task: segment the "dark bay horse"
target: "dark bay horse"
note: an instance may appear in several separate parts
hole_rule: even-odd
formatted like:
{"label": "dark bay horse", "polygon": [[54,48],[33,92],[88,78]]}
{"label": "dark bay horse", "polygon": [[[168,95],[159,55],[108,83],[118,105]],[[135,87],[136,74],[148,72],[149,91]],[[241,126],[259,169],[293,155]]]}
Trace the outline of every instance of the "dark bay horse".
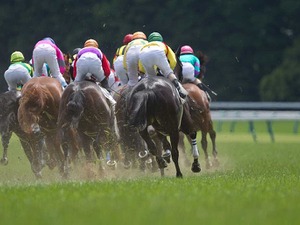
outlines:
{"label": "dark bay horse", "polygon": [[[36,77],[27,82],[23,87],[21,91],[21,97],[19,102],[18,115],[18,119],[20,126],[25,133],[33,135],[36,148],[33,157],[33,168],[37,174],[41,174],[41,170],[43,166],[43,159],[49,155],[48,166],[52,169],[58,164],[60,164],[60,171],[62,171],[62,166],[63,156],[57,134],[57,123],[59,104],[63,90],[60,83],[55,78],[47,77]],[[43,146],[45,140],[46,150]]]}
{"label": "dark bay horse", "polygon": [[6,165],[8,164],[8,158],[7,153],[10,140],[12,133],[15,133],[18,137],[25,154],[31,164],[32,160],[32,155],[33,147],[32,142],[33,138],[32,135],[28,134],[23,131],[19,125],[17,117],[18,110],[19,104],[19,100],[21,96],[21,92],[19,91],[11,90],[0,94],[0,109],[1,107],[0,116],[0,129],[2,141],[3,151],[3,155],[1,161],[0,159],[1,164]]}
{"label": "dark bay horse", "polygon": [[[89,162],[94,162],[94,154],[95,152],[98,159],[103,159],[102,153],[102,149],[104,149],[106,153],[110,153],[111,160],[107,162],[115,164],[114,160],[118,158],[118,146],[114,110],[105,96],[99,85],[91,81],[72,82],[64,91],[60,104],[59,109],[58,126],[62,136],[64,155],[65,169],[64,174],[67,178],[69,174],[68,167],[69,169],[69,161],[70,153],[69,151],[70,133],[75,129],[79,136],[81,145],[84,151],[88,163]],[[100,164],[100,169],[103,167]]]}
{"label": "dark bay horse", "polygon": [[183,177],[178,162],[179,154],[178,150],[179,130],[182,114],[182,103],[178,93],[174,86],[168,78],[158,77],[148,77],[141,80],[137,85],[133,87],[127,98],[127,111],[128,125],[139,132],[143,139],[144,139],[151,154],[155,156],[162,175],[164,175],[164,168],[167,166],[165,161],[162,157],[162,152],[158,150],[154,142],[147,131],[148,126],[152,125],[159,137],[163,140],[166,136],[170,136],[172,159],[176,169],[176,177]]}
{"label": "dark bay horse", "polygon": [[118,88],[115,92],[113,96],[116,101],[115,114],[116,116],[120,139],[119,141],[122,152],[124,155],[124,169],[128,169],[131,167],[135,167],[139,166],[143,172],[146,168],[146,164],[153,170],[157,169],[156,163],[149,159],[145,153],[146,146],[144,141],[140,135],[137,131],[132,129],[127,125],[126,108],[126,103],[127,97],[133,87],[127,85],[123,85]]}
{"label": "dark bay horse", "polygon": [[[195,84],[187,83],[182,85],[188,91],[188,96],[187,101],[185,105],[184,113],[188,118],[183,117],[181,127],[181,131],[186,134],[192,146],[192,152],[194,159],[194,165],[198,163],[198,159],[199,153],[197,147],[196,139],[198,131],[201,131],[202,136],[201,141],[201,145],[205,155],[206,168],[210,168],[212,165],[209,158],[207,150],[208,145],[207,138],[208,133],[212,142],[212,146],[214,159],[214,166],[219,164],[217,157],[216,140],[216,133],[213,127],[213,122],[211,116],[209,104],[205,91],[200,90]],[[192,166],[192,171],[199,172],[198,169]]]}

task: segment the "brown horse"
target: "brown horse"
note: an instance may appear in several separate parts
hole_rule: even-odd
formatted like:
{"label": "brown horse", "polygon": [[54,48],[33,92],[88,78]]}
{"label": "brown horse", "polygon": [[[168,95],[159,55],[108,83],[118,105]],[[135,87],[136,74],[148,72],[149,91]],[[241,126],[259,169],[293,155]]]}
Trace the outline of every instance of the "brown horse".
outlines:
{"label": "brown horse", "polygon": [[[116,164],[114,160],[118,158],[118,144],[116,132],[115,116],[113,108],[108,100],[105,96],[103,91],[99,85],[90,81],[83,81],[79,82],[72,82],[64,91],[60,104],[59,109],[58,126],[61,132],[63,145],[65,167],[64,176],[68,177],[69,160],[70,154],[69,150],[70,134],[75,128],[79,136],[81,145],[84,151],[88,163],[94,161],[94,151],[98,159],[103,159],[102,152],[102,147],[105,151],[105,153],[109,153],[111,158],[108,162],[109,165]],[[100,165],[100,169],[102,169],[102,165]]]}
{"label": "brown horse", "polygon": [[[212,165],[209,158],[207,150],[208,143],[207,140],[207,134],[209,134],[212,142],[213,153],[214,159],[213,164],[218,165],[219,163],[217,158],[216,139],[216,133],[213,127],[213,122],[211,116],[209,104],[207,97],[205,92],[201,90],[194,84],[190,83],[183,84],[183,86],[187,91],[188,93],[187,103],[185,105],[184,115],[188,115],[190,122],[188,122],[183,118],[181,126],[181,131],[186,134],[192,146],[192,151],[194,158],[194,164],[198,164],[198,158],[199,154],[198,152],[196,140],[197,132],[201,130],[202,136],[201,143],[203,151],[204,151],[206,164],[206,168],[210,168]],[[195,172],[200,172],[194,167],[191,168]]]}
{"label": "brown horse", "polygon": [[19,104],[19,100],[21,96],[21,92],[12,90],[0,94],[0,106],[1,110],[0,117],[0,129],[2,141],[3,151],[3,156],[1,160],[0,159],[1,164],[6,165],[8,164],[8,158],[7,153],[10,140],[12,133],[15,133],[18,137],[20,141],[22,147],[30,163],[32,162],[32,153],[34,145],[32,145],[32,141],[33,137],[22,130],[18,122],[17,116]]}
{"label": "brown horse", "polygon": [[71,60],[72,58],[70,54],[69,53],[65,53],[63,54],[64,56],[64,60],[66,68],[64,73],[62,74],[64,78],[68,85],[69,83],[70,85],[71,80],[72,82],[71,66]]}
{"label": "brown horse", "polygon": [[[32,167],[36,174],[41,175],[41,170],[43,166],[43,160],[49,154],[50,158],[48,161],[48,165],[51,169],[55,167],[57,163],[60,163],[60,171],[62,171],[62,163],[63,157],[59,141],[57,137],[57,121],[59,104],[63,90],[60,83],[56,79],[49,77],[36,77],[38,78],[33,78],[24,85],[21,91],[21,97],[18,112],[18,120],[21,128],[26,134],[31,134],[35,137],[34,141],[36,146],[35,151],[33,154]],[[45,139],[46,149],[42,147]]]}

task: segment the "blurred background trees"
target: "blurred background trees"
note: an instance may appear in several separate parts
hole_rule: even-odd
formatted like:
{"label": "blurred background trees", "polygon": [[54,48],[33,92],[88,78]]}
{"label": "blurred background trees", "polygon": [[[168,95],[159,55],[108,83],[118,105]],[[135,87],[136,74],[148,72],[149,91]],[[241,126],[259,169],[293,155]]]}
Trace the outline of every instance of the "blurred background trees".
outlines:
{"label": "blurred background trees", "polygon": [[10,54],[16,50],[22,51],[29,62],[33,48],[37,41],[47,36],[52,37],[63,52],[72,52],[73,48],[81,47],[86,39],[93,38],[99,42],[101,50],[107,55],[111,62],[115,51],[122,43],[123,35],[137,31],[142,31],[147,35],[154,31],[160,32],[166,41],[175,51],[179,45],[189,44],[196,51],[200,50],[209,57],[204,82],[218,93],[217,101],[298,101],[300,97],[299,89],[300,81],[300,67],[299,63],[300,51],[300,41],[298,20],[300,22],[300,1],[292,0],[275,0],[271,1],[251,0],[231,0],[227,1],[215,0],[207,1],[197,0],[167,0],[163,1],[151,0],[104,0],[100,1],[92,0],[81,1],[75,0],[56,0],[46,1],[30,0],[26,1],[18,0],[13,0],[0,3],[0,37],[2,49],[0,56],[0,68],[2,75],[0,78],[0,87],[2,92],[8,89],[3,77],[3,73],[9,65]]}

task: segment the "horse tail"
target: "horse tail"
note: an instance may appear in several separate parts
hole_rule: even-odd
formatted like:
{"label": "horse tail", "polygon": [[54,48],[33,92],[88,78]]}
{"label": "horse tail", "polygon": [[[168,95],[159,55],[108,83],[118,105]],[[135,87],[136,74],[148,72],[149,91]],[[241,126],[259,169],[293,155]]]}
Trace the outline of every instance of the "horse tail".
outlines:
{"label": "horse tail", "polygon": [[71,126],[77,129],[79,121],[84,110],[84,94],[82,91],[78,90],[71,94],[69,101],[66,106],[66,114],[70,116],[71,122]]}
{"label": "horse tail", "polygon": [[147,125],[147,107],[149,99],[154,95],[153,91],[149,90],[143,90],[145,91],[140,91],[132,94],[128,101],[127,116],[128,114],[128,123],[129,127],[134,128],[135,128],[139,131],[146,129]]}

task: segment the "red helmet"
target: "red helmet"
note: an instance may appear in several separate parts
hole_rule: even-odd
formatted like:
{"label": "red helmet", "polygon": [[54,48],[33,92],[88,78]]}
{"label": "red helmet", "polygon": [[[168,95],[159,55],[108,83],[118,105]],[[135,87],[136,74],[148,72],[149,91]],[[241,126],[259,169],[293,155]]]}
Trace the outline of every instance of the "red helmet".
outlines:
{"label": "red helmet", "polygon": [[181,54],[194,54],[194,52],[192,48],[188,45],[185,45],[181,47]]}
{"label": "red helmet", "polygon": [[123,44],[126,45],[130,42],[132,41],[133,35],[134,34],[128,34],[126,35],[125,35],[123,40]]}

